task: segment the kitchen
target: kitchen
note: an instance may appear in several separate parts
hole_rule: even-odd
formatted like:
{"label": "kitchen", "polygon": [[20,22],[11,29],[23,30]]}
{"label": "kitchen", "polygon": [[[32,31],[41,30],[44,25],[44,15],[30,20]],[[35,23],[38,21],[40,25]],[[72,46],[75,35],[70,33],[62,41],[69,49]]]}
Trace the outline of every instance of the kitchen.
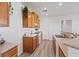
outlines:
{"label": "kitchen", "polygon": [[[29,2],[13,2],[9,3],[4,3],[0,5],[2,10],[3,10],[1,16],[2,21],[0,21],[0,37],[2,40],[2,42],[6,42],[4,44],[0,45],[0,55],[3,56],[20,56],[24,53],[26,52],[31,53],[35,52],[36,49],[40,50],[37,48],[41,45],[42,47],[42,42],[45,41],[47,42],[47,44],[45,43],[48,47],[46,47],[47,50],[49,46],[53,44],[52,43],[48,43],[48,41],[53,41],[53,38],[52,37],[56,34],[58,34],[62,32],[74,32],[78,34],[79,32],[79,26],[78,28],[79,22],[78,24],[79,14],[78,16],[79,11],[78,11],[79,9],[77,8],[79,4],[79,3],[66,3],[50,2],[46,2],[48,3],[42,2],[44,3],[40,2],[35,2],[37,3]],[[71,25],[70,26],[69,28],[68,26],[67,28],[68,24],[65,29],[64,28],[65,25],[64,24],[62,20],[68,21],[69,22],[70,20],[70,23],[66,23]],[[52,51],[54,47],[52,45],[50,49],[52,49]],[[70,53],[71,54],[72,54],[71,48],[70,50],[69,49]],[[56,42],[58,42],[57,39],[59,38],[54,37],[56,38]],[[56,57],[52,55],[50,55],[53,57]],[[4,10],[6,10],[5,12],[4,14]],[[78,55],[73,55],[75,56],[79,55],[77,54]],[[6,6],[9,5],[9,7]],[[4,9],[5,7],[7,9]],[[45,53],[47,51],[46,49]],[[72,56],[72,55],[69,56],[73,57]],[[4,16],[4,21],[3,19]],[[76,51],[78,50],[73,50]],[[4,4],[4,8],[3,7]],[[9,12],[8,10],[9,8]],[[64,26],[62,26],[63,24]],[[11,53],[12,51],[12,55]],[[48,55],[47,57],[49,57]],[[55,6],[57,7],[54,7]],[[71,7],[72,6],[74,7]],[[62,25],[61,24],[62,22]],[[60,45],[60,42],[59,43]]]}

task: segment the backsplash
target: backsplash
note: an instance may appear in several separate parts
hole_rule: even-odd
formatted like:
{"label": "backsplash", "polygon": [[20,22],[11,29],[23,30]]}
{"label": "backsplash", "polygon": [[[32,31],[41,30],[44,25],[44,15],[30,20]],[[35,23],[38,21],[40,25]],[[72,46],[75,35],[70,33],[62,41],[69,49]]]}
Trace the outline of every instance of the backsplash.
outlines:
{"label": "backsplash", "polygon": [[31,35],[29,34],[34,34],[35,32],[35,28],[24,28],[24,34]]}
{"label": "backsplash", "polygon": [[24,28],[24,30],[26,33],[30,33],[32,30],[33,32],[35,28]]}

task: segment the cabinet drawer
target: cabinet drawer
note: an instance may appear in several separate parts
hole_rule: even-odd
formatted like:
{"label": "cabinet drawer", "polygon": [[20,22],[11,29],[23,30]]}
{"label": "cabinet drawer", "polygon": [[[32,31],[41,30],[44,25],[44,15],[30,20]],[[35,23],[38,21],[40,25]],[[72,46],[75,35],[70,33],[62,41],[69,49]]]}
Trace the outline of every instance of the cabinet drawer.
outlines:
{"label": "cabinet drawer", "polygon": [[[2,54],[3,57],[13,57],[11,56],[15,57],[17,56],[17,47],[15,47]],[[14,56],[14,55],[15,55],[16,56]]]}

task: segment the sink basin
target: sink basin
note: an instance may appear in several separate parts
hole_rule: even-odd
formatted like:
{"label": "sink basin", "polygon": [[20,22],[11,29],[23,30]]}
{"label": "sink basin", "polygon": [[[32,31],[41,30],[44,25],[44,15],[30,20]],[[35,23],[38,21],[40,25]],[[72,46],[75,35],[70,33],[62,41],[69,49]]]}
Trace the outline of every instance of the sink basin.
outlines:
{"label": "sink basin", "polygon": [[58,38],[65,38],[61,35],[54,35]]}
{"label": "sink basin", "polygon": [[5,40],[4,39],[0,39],[0,45],[4,44],[5,42]]}
{"label": "sink basin", "polygon": [[33,34],[39,34],[41,32],[36,32]]}

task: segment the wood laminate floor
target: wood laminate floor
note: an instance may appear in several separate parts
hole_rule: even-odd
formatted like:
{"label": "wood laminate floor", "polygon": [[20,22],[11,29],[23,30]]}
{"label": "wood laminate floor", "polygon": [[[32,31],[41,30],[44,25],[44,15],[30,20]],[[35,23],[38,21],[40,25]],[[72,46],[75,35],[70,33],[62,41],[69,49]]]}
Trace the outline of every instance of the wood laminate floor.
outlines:
{"label": "wood laminate floor", "polygon": [[54,55],[52,45],[52,41],[50,40],[43,40],[42,42],[36,49],[32,54],[24,53],[19,57],[54,57]]}

